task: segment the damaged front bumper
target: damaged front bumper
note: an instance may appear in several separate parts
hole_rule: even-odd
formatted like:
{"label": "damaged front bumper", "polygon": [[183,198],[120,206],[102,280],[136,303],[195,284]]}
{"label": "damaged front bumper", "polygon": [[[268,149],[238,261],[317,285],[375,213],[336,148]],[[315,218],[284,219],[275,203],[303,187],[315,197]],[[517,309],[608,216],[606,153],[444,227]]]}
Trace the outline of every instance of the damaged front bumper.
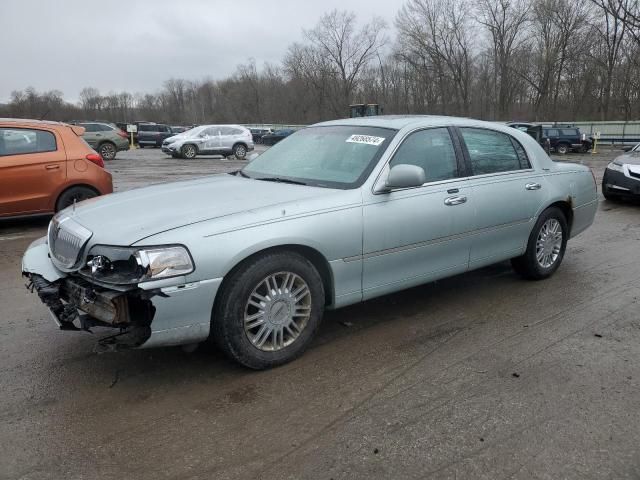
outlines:
{"label": "damaged front bumper", "polygon": [[105,327],[113,329],[117,332],[98,340],[98,351],[198,343],[208,338],[213,302],[222,279],[185,283],[183,277],[174,278],[173,284],[153,282],[143,283],[125,288],[115,287],[111,288],[93,283],[80,275],[61,272],[51,263],[45,236],[31,244],[23,257],[22,266],[23,275],[29,279],[27,287],[37,293],[50,312],[53,319],[62,330],[82,330],[91,332],[93,327]]}

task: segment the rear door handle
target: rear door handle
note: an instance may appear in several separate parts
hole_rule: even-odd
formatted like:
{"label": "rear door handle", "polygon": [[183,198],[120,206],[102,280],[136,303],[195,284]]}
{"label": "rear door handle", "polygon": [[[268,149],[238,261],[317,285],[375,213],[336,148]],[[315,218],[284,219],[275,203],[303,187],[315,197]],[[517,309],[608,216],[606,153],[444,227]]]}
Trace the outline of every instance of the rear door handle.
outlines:
{"label": "rear door handle", "polygon": [[45,169],[50,170],[58,169],[60,168],[59,165],[51,164],[50,165],[46,165]]}
{"label": "rear door handle", "polygon": [[445,205],[449,206],[453,206],[466,203],[468,197],[464,196],[450,196],[452,197],[447,197],[444,201]]}
{"label": "rear door handle", "polygon": [[529,183],[525,185],[525,188],[528,190],[537,190],[541,189],[542,185],[538,183]]}

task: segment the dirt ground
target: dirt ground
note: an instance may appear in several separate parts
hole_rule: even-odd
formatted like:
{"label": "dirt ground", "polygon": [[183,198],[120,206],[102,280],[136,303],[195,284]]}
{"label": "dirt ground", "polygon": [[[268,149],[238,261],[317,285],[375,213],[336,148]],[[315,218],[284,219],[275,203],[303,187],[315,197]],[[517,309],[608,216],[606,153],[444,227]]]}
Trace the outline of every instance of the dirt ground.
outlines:
{"label": "dirt ground", "polygon": [[[507,262],[327,314],[313,347],[299,360],[271,371],[255,372],[240,368],[209,346],[188,354],[178,347],[98,355],[93,352],[95,338],[89,333],[59,332],[35,294],[28,293],[20,274],[20,259],[28,243],[45,233],[48,219],[11,221],[0,224],[0,479],[250,479],[356,479],[385,478],[483,479],[640,478],[640,204],[602,201],[593,227],[570,242],[563,265],[552,279],[536,283],[519,279]],[[150,149],[123,153],[108,164],[118,189],[236,169],[242,162],[216,159],[176,160]],[[605,165],[617,152],[605,151],[599,155],[569,155],[562,159],[589,164],[600,180]]]}

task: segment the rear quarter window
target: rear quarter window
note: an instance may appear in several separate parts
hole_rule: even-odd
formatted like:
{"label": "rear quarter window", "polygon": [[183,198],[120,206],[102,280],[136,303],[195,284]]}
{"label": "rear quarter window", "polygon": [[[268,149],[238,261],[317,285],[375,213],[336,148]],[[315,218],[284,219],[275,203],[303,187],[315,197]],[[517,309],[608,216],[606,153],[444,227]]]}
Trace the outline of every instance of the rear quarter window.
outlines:
{"label": "rear quarter window", "polygon": [[39,153],[52,152],[57,150],[57,142],[54,134],[48,131],[35,129],[9,128],[0,128],[0,156],[4,156]]}

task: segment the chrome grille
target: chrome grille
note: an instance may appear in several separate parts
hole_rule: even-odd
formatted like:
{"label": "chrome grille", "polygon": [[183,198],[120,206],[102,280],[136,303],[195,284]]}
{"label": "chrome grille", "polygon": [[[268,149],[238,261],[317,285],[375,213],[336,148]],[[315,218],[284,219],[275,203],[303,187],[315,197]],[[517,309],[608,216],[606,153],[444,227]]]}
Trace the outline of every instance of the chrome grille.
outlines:
{"label": "chrome grille", "polygon": [[69,217],[60,217],[54,217],[49,226],[48,237],[49,250],[53,261],[59,268],[66,269],[71,269],[77,264],[81,250],[92,235],[92,232],[80,225]]}

